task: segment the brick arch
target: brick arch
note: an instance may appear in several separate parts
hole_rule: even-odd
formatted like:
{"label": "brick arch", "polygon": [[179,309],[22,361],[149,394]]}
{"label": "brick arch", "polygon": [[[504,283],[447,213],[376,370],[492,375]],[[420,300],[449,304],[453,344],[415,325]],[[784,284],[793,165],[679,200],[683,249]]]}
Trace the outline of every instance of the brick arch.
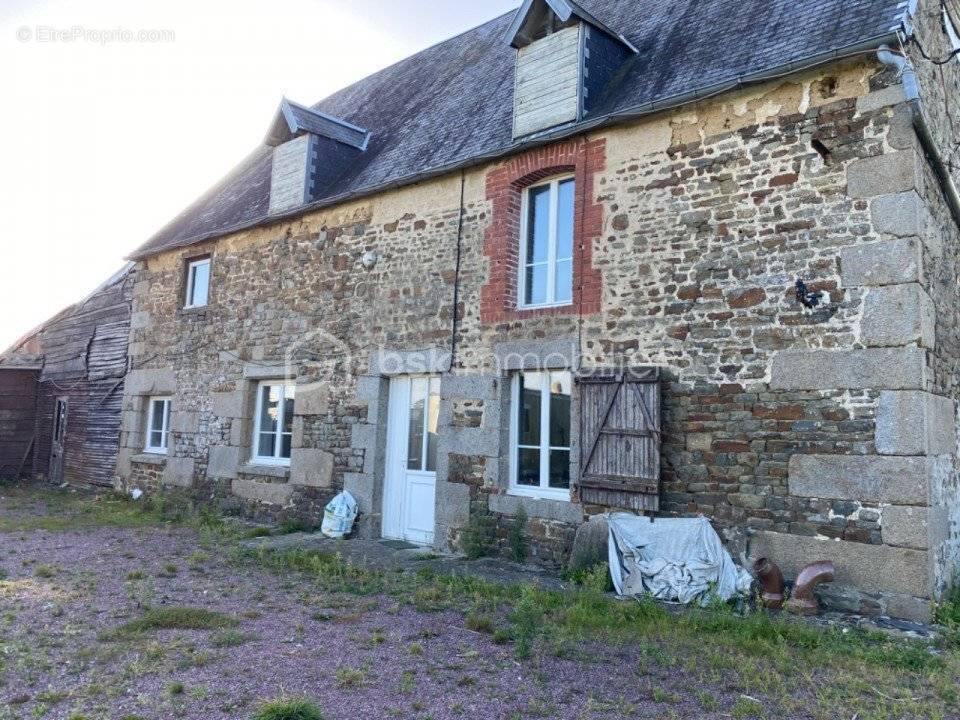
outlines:
{"label": "brick arch", "polygon": [[[542,316],[592,314],[600,312],[602,283],[600,272],[592,264],[593,241],[601,236],[603,225],[603,206],[595,201],[594,181],[596,174],[606,169],[605,139],[590,141],[580,139],[536,149],[512,158],[488,173],[486,179],[486,196],[492,207],[492,221],[485,234],[484,251],[490,263],[488,281],[481,289],[481,322],[488,323]],[[574,212],[575,241],[573,301],[571,305],[557,308],[523,309],[518,308],[517,283],[519,268],[522,195],[524,189],[550,177],[573,173],[577,187]]]}

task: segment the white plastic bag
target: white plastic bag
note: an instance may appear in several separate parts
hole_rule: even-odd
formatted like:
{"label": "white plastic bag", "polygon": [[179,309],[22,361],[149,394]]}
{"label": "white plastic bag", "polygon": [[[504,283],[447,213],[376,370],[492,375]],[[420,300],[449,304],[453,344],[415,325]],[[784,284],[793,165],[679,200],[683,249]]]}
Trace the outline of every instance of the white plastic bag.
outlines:
{"label": "white plastic bag", "polygon": [[341,539],[350,533],[358,513],[358,504],[349,492],[345,491],[339,494],[326,506],[321,531],[325,536],[335,539]]}

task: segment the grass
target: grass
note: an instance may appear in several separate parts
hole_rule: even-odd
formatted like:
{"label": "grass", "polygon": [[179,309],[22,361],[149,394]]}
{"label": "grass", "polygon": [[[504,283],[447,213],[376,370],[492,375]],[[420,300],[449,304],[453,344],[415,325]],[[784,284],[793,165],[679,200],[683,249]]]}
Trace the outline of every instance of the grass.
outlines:
{"label": "grass", "polygon": [[324,716],[317,705],[308,699],[282,699],[264,703],[252,717],[252,720],[323,720]]}
{"label": "grass", "polygon": [[[45,530],[49,532],[69,532],[91,527],[112,527],[125,528],[154,526],[169,519],[170,504],[149,502],[145,499],[135,502],[128,497],[109,492],[99,495],[80,494],[66,490],[49,490],[39,491],[30,488],[10,487],[4,489],[4,496],[7,507],[12,511],[0,516],[0,533],[10,533],[33,530]],[[29,511],[22,513],[17,511],[20,507]]]}
{"label": "grass", "polygon": [[335,673],[335,677],[337,686],[343,689],[357,689],[363,686],[365,682],[365,674],[363,670],[349,667],[340,667]]}
{"label": "grass", "polygon": [[125,639],[152,631],[176,629],[183,630],[212,630],[232,627],[238,622],[235,618],[205,609],[188,607],[167,606],[149,609],[139,618],[128,622],[101,636],[102,640]]}
{"label": "grass", "polygon": [[[92,499],[75,497],[69,502],[57,498],[65,515],[85,523],[97,515],[113,527],[163,522],[172,518],[198,527],[210,560],[245,569],[256,566],[279,575],[312,597],[323,596],[323,607],[343,609],[335,614],[317,611],[313,618],[323,622],[343,622],[385,605],[425,612],[459,611],[467,628],[491,635],[493,643],[512,646],[513,656],[535,672],[541,657],[552,654],[585,663],[604,662],[613,646],[618,657],[634,656],[637,675],[656,690],[665,713],[684,698],[707,712],[734,718],[810,716],[818,720],[835,717],[837,707],[855,708],[861,720],[892,720],[907,717],[942,718],[960,716],[960,697],[955,679],[960,675],[960,589],[947,597],[937,610],[937,620],[947,628],[946,640],[933,652],[923,643],[901,641],[855,629],[823,629],[800,620],[754,612],[738,614],[725,605],[675,613],[650,600],[618,600],[607,594],[608,574],[603,566],[579,575],[580,585],[560,592],[531,585],[501,585],[470,577],[440,575],[428,566],[413,572],[380,572],[353,565],[334,554],[302,550],[275,552],[242,549],[235,543],[248,529],[209,516],[199,521],[178,505],[143,505],[112,498],[88,512],[72,506],[91,508]],[[106,635],[115,639],[135,639],[159,629],[211,630],[210,646],[232,648],[250,639],[236,628],[236,619],[207,610],[185,607],[155,607]],[[299,713],[310,701],[281,699],[260,707],[253,720],[315,717]],[[365,666],[338,668],[333,679],[341,689],[354,689],[378,682]],[[403,649],[415,656],[426,655],[426,634]],[[372,649],[382,642],[383,631],[373,630],[363,645]],[[203,652],[172,654],[170,661],[194,662]],[[657,679],[669,672],[684,682],[673,687]],[[411,690],[414,678],[401,678],[402,690]],[[1,521],[28,524],[30,519],[14,520]]]}

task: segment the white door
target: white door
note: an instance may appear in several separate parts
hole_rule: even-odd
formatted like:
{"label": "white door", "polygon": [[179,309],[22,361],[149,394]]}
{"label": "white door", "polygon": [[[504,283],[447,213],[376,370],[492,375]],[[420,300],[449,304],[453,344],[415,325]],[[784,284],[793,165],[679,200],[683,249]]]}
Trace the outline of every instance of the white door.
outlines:
{"label": "white door", "polygon": [[382,532],[384,537],[403,540],[422,545],[431,545],[434,540],[436,481],[437,435],[440,400],[440,378],[433,376],[395,378],[391,381],[389,401],[388,432]]}

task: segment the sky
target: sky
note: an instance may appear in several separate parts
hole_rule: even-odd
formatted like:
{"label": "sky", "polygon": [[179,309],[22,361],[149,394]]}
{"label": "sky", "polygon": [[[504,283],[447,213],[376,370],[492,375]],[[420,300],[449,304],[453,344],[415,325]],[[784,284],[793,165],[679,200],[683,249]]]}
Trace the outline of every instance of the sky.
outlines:
{"label": "sky", "polygon": [[123,265],[124,258],[223,176],[262,141],[282,96],[310,105],[334,91],[419,50],[516,8],[517,0],[83,0],[1,0],[0,5],[0,201],[0,270],[5,286],[0,298],[0,351],[63,308],[83,298]]}

